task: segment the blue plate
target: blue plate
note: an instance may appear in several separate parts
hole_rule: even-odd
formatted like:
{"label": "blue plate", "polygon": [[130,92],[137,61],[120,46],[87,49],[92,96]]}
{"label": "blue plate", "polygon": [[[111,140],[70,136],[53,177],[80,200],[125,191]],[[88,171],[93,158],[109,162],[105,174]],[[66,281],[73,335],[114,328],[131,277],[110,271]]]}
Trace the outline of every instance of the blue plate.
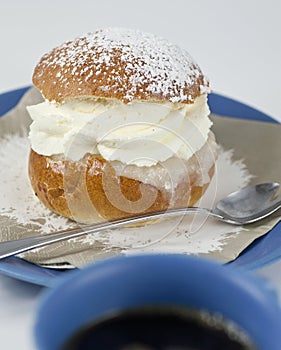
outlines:
{"label": "blue plate", "polygon": [[[227,265],[238,266],[246,270],[254,270],[280,259],[281,255],[281,223],[279,223],[266,235],[256,240],[235,260]],[[44,268],[27,262],[19,258],[13,257],[0,261],[0,272],[6,275],[22,280],[44,286],[52,287],[59,276],[65,276],[68,270],[56,270]],[[216,114],[244,119],[256,120],[275,123],[279,123],[262,112],[261,112],[244,104],[220,95],[213,93],[209,95],[209,104],[212,112]],[[20,89],[8,92],[0,95],[0,116],[4,114],[17,104],[23,94],[27,91],[29,87],[25,87]]]}

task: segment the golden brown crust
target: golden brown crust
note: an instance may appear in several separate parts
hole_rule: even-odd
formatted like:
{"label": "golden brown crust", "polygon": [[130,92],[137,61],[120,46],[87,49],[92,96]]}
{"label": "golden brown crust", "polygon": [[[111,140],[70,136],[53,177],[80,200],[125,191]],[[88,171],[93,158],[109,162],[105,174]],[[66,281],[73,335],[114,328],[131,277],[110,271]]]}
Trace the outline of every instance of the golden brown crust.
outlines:
{"label": "golden brown crust", "polygon": [[[172,195],[168,192],[126,177],[116,177],[109,163],[99,156],[88,154],[79,162],[68,161],[40,155],[31,150],[29,161],[29,174],[32,186],[37,196],[46,207],[59,214],[72,219],[78,222],[89,223],[126,217],[136,214],[186,206],[193,206],[199,199],[205,191],[209,184],[198,186],[186,179],[179,184]],[[105,184],[104,179],[107,170],[110,176],[115,179],[115,183]],[[141,202],[141,198],[153,198],[153,203],[148,204]],[[214,171],[214,164],[209,170],[210,179],[213,175]],[[116,183],[122,192],[116,191],[115,185]],[[171,203],[171,196],[173,196],[173,203]]]}
{"label": "golden brown crust", "polygon": [[69,98],[88,97],[116,98],[128,103],[134,99],[141,100],[164,100],[173,102],[192,103],[196,98],[208,90],[209,83],[198,66],[186,52],[160,38],[148,34],[135,31],[115,29],[110,28],[91,33],[68,42],[54,49],[50,53],[43,56],[35,69],[33,77],[33,83],[42,93],[46,99],[51,101],[62,102]]}

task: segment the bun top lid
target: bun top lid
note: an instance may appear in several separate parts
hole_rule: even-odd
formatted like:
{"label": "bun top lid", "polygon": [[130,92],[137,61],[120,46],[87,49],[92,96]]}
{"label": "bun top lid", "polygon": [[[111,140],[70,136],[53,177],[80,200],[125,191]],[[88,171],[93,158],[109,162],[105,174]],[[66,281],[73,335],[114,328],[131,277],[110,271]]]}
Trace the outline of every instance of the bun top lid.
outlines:
{"label": "bun top lid", "polygon": [[55,48],[49,53],[44,55],[36,67],[33,76],[33,82],[47,100],[61,103],[70,98],[86,98],[91,97],[116,98],[126,103],[136,100],[169,101],[173,103],[193,103],[196,97],[209,91],[209,83],[198,66],[186,51],[162,38],[140,31],[121,28],[106,28],[84,35]]}

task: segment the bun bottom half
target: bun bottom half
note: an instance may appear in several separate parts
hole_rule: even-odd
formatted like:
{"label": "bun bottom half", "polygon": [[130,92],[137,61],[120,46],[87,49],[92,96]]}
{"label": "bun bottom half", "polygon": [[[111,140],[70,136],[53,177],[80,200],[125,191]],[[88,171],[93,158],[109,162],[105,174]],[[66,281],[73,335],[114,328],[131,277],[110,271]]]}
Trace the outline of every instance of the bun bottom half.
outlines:
{"label": "bun bottom half", "polygon": [[[45,206],[54,212],[80,223],[91,224],[108,220],[112,220],[145,213],[187,206],[193,206],[199,200],[206,190],[213,176],[215,168],[215,143],[212,139],[212,154],[207,157],[209,159],[203,170],[199,163],[196,153],[187,163],[188,174],[175,183],[172,190],[154,186],[132,178],[117,175],[113,166],[100,156],[87,153],[79,162],[64,159],[62,156],[43,156],[31,150],[29,158],[29,175],[32,187],[36,195]],[[210,152],[210,146],[200,151],[199,158],[206,161],[206,152]],[[202,170],[205,180],[202,184]]]}

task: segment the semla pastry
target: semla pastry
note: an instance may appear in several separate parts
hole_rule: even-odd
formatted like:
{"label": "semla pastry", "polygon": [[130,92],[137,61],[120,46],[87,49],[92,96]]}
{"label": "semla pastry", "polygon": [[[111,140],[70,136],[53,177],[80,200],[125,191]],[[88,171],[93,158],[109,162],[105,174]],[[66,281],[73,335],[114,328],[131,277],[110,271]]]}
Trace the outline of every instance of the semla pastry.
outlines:
{"label": "semla pastry", "polygon": [[32,186],[40,201],[48,208],[57,213],[82,223],[92,223],[170,208],[195,205],[208,186],[214,173],[216,154],[216,143],[211,128],[207,98],[209,83],[198,66],[187,52],[161,38],[138,31],[119,28],[107,28],[90,33],[63,44],[42,57],[33,74],[33,83],[46,100],[27,109],[33,121],[30,128],[31,150],[29,160],[29,174]]}

